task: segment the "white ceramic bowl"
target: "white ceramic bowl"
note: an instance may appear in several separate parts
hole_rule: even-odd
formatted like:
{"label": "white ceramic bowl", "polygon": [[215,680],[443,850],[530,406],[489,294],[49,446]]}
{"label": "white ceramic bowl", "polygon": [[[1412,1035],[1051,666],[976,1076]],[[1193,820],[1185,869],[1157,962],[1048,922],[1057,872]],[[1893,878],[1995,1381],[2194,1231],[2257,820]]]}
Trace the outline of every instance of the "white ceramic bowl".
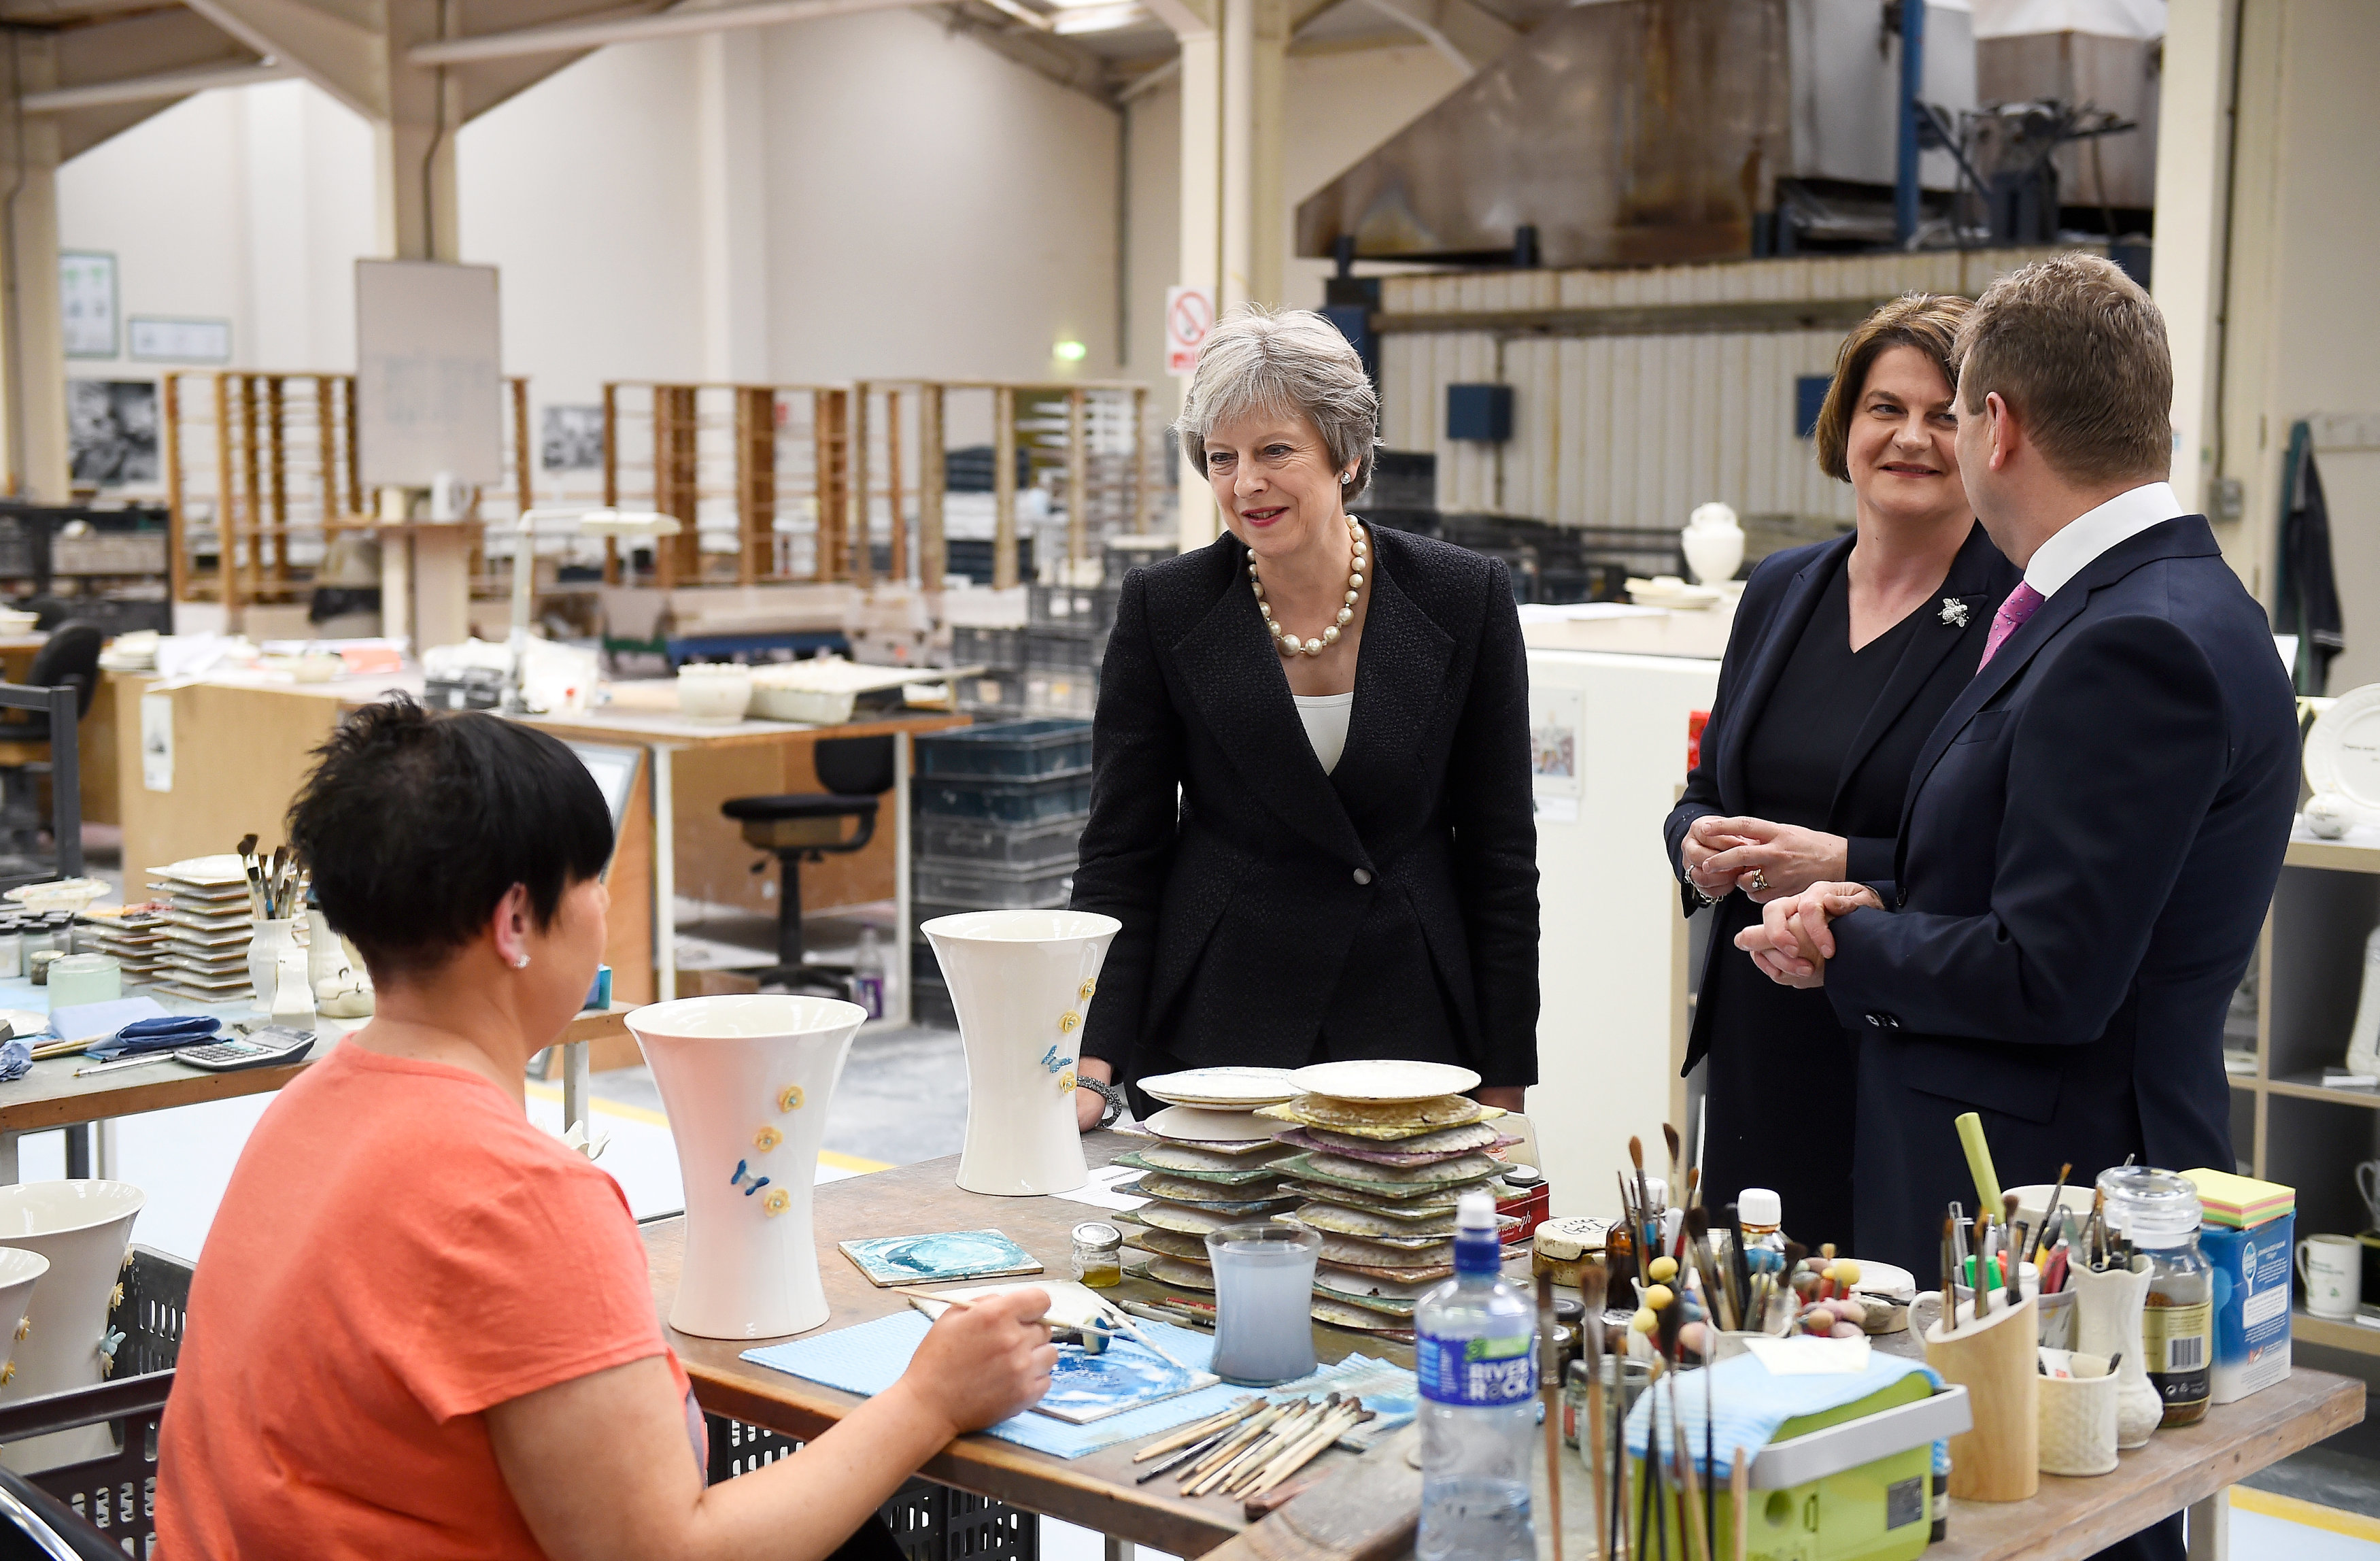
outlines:
{"label": "white ceramic bowl", "polygon": [[34,613],[16,610],[0,610],[0,635],[24,635],[35,632],[39,617]]}
{"label": "white ceramic bowl", "polygon": [[751,668],[733,664],[691,664],[679,668],[677,686],[680,712],[690,720],[730,725],[743,720],[752,697]]}

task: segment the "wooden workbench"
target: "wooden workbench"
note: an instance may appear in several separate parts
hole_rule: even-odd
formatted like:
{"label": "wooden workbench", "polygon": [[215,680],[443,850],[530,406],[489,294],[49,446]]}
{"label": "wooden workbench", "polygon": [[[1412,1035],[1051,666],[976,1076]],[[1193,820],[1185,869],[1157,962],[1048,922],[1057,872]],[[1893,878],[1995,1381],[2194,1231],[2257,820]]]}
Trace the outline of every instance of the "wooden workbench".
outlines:
{"label": "wooden workbench", "polygon": [[[2160,1433],[2105,1478],[2043,1478],[2035,1499],[2015,1504],[1952,1503],[1948,1541],[1928,1550],[1928,1561],[2077,1561],[2187,1506],[2212,1514],[2228,1485],[2362,1419],[2364,1387],[2355,1380],[2300,1369],[2286,1383],[2212,1412],[2199,1426]],[[1071,1227],[1102,1214],[1087,1205],[1052,1198],[996,1198],[957,1189],[956,1156],[825,1184],[814,1189],[813,1220],[832,1330],[903,1311],[905,1298],[871,1286],[833,1246],[838,1240],[953,1229],[998,1228],[1033,1253],[1054,1280],[1068,1277]],[[1236,1498],[1183,1498],[1171,1476],[1135,1485],[1131,1444],[1067,1461],[981,1434],[955,1440],[920,1470],[927,1478],[1180,1556],[1205,1555],[1249,1528]],[[857,1396],[741,1360],[752,1343],[698,1338],[668,1332],[705,1409],[798,1438],[817,1437],[861,1401]],[[1411,1433],[1390,1438],[1364,1459],[1334,1449],[1300,1476],[1348,1478],[1368,1514],[1417,1513],[1420,1475],[1403,1459]],[[1585,1458],[1565,1448],[1562,1506],[1566,1557],[1580,1561],[1596,1551],[1593,1496]],[[673,1217],[643,1226],[656,1306],[666,1320],[683,1255],[684,1219]],[[1358,1352],[1411,1365],[1411,1349],[1371,1336],[1318,1325],[1317,1356],[1327,1363]],[[1109,1132],[1086,1137],[1087,1159],[1097,1167],[1142,1140]],[[1330,1492],[1324,1487],[1268,1521],[1293,1524]],[[1128,1278],[1115,1295],[1155,1297],[1160,1289]],[[1533,1460],[1538,1482],[1535,1511],[1547,1513],[1542,1463]],[[1551,1531],[1540,1524],[1539,1557],[1552,1555]],[[1243,1543],[1228,1552],[1234,1561],[1260,1554]]]}

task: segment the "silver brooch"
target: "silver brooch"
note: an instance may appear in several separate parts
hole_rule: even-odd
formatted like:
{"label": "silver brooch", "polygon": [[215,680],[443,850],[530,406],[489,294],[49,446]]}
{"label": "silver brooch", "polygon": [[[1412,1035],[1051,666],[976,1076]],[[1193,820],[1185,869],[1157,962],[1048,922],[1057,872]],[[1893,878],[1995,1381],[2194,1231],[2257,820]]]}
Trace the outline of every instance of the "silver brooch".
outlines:
{"label": "silver brooch", "polygon": [[1945,597],[1943,601],[1940,614],[1941,621],[1953,628],[1963,628],[1968,623],[1969,610],[1965,601],[1956,597]]}

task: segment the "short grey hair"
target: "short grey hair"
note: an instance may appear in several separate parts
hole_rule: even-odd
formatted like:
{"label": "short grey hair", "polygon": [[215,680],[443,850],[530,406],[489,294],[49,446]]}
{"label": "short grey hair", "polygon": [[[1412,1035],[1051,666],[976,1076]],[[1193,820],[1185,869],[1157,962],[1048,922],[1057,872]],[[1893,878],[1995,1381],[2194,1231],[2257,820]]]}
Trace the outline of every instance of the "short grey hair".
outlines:
{"label": "short grey hair", "polygon": [[1205,472],[1205,437],[1217,425],[1251,413],[1299,413],[1311,421],[1321,435],[1334,470],[1357,462],[1354,478],[1342,492],[1352,502],[1367,488],[1376,466],[1379,416],[1377,394],[1353,346],[1330,321],[1312,311],[1246,306],[1225,318],[1210,332],[1201,348],[1175,433],[1194,465]]}

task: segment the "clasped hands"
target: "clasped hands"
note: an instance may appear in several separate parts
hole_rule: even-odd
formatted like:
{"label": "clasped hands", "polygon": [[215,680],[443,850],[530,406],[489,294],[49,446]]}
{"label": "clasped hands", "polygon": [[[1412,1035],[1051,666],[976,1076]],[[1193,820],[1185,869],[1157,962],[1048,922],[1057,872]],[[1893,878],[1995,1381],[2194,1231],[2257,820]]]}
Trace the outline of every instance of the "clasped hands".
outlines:
{"label": "clasped hands", "polygon": [[1879,897],[1864,884],[1821,881],[1799,894],[1771,899],[1764,905],[1762,923],[1743,929],[1733,940],[1736,947],[1750,954],[1756,967],[1777,982],[1804,990],[1824,985],[1826,962],[1833,958],[1837,947],[1829,926],[1833,921],[1860,909],[1883,909]]}
{"label": "clasped hands", "polygon": [[1755,903],[1763,904],[1801,893],[1816,884],[1843,879],[1848,872],[1848,842],[1843,836],[1756,818],[1707,815],[1694,819],[1681,844],[1681,861],[1690,881],[1705,896],[1716,900],[1739,888]]}

